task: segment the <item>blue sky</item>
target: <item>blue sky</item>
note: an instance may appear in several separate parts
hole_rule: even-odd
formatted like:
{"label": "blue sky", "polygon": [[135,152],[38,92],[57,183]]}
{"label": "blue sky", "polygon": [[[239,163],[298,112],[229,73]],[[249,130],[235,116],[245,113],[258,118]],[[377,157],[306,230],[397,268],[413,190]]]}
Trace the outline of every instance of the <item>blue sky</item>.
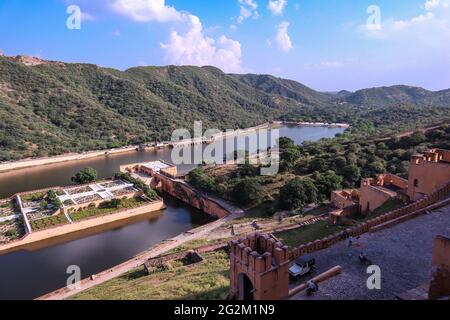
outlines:
{"label": "blue sky", "polygon": [[[267,73],[299,81],[316,89],[326,91],[349,90],[386,85],[403,84],[419,86],[434,90],[450,88],[450,0],[249,0],[0,0],[0,47],[6,55],[29,54],[52,60],[95,63],[102,66],[123,69],[139,65],[164,65],[169,64],[216,65],[227,72],[250,73]],[[67,29],[67,19],[73,17],[66,12],[69,5],[77,5],[81,11],[81,29]]]}

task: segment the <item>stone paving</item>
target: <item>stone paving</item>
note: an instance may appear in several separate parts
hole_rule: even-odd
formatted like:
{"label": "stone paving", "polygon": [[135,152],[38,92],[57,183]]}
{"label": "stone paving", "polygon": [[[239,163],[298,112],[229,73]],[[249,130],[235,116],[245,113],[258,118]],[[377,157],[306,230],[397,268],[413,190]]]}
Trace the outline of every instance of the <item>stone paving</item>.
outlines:
{"label": "stone paving", "polygon": [[[294,300],[305,300],[309,299],[318,300],[388,300],[395,299],[397,295],[422,285],[430,281],[432,252],[435,236],[440,235],[450,237],[450,205],[430,213],[379,232],[366,234],[356,241],[350,249],[347,242],[343,241],[328,249],[314,253],[317,263],[317,275],[339,264],[343,269],[343,274],[320,284],[320,291],[312,297],[306,297],[305,293],[301,293],[293,297]],[[367,280],[370,275],[366,273],[367,267],[360,263],[358,257],[362,250],[373,264],[381,267],[382,290],[368,290],[366,284]]]}

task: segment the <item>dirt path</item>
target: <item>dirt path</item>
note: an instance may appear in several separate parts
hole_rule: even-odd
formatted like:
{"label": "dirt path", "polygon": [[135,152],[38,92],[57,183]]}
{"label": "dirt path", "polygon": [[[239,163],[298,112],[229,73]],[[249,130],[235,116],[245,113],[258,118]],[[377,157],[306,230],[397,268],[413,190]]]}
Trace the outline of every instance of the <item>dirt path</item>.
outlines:
{"label": "dirt path", "polygon": [[[439,124],[441,125],[437,125],[425,128],[419,129],[415,131],[411,131],[405,132],[398,134],[395,135],[395,138],[401,138],[410,136],[416,132],[417,131],[419,131],[425,134],[430,131],[438,129],[444,126],[446,124]],[[388,141],[392,139],[392,137],[385,137],[387,138],[382,138],[374,140],[375,142],[379,142]]]}

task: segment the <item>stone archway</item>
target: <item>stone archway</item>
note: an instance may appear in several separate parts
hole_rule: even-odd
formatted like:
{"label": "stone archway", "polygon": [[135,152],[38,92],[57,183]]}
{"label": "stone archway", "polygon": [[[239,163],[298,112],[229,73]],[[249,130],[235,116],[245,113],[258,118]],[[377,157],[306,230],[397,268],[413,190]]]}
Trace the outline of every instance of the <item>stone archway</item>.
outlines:
{"label": "stone archway", "polygon": [[253,301],[254,299],[254,294],[255,290],[253,284],[250,279],[245,273],[240,273],[238,279],[238,285],[239,291],[238,296],[239,300],[248,301]]}

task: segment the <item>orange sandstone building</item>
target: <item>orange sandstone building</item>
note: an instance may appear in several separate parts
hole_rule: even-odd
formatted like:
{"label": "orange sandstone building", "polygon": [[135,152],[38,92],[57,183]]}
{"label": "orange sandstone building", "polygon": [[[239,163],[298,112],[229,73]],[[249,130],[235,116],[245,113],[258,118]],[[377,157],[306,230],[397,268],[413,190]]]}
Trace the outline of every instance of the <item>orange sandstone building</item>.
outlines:
{"label": "orange sandstone building", "polygon": [[366,215],[380,207],[388,201],[392,199],[396,199],[406,203],[417,201],[436,192],[450,182],[450,151],[438,149],[434,149],[421,155],[415,155],[412,157],[409,169],[409,179],[407,180],[389,173],[379,175],[375,178],[362,179],[360,190],[342,190],[332,192],[331,198],[331,202],[337,209],[330,214],[332,219],[333,223],[338,223],[339,219],[347,217],[355,213],[355,206],[357,206],[359,212]]}
{"label": "orange sandstone building", "polygon": [[407,195],[408,185],[408,181],[392,174],[382,174],[373,179],[363,179],[361,183],[360,196],[360,209],[362,214],[367,214],[380,207],[389,200],[395,198],[406,202],[409,200]]}
{"label": "orange sandstone building", "polygon": [[408,194],[411,200],[416,201],[438,190],[450,181],[450,151],[448,150],[434,149],[422,155],[416,155],[412,157],[409,171]]}

